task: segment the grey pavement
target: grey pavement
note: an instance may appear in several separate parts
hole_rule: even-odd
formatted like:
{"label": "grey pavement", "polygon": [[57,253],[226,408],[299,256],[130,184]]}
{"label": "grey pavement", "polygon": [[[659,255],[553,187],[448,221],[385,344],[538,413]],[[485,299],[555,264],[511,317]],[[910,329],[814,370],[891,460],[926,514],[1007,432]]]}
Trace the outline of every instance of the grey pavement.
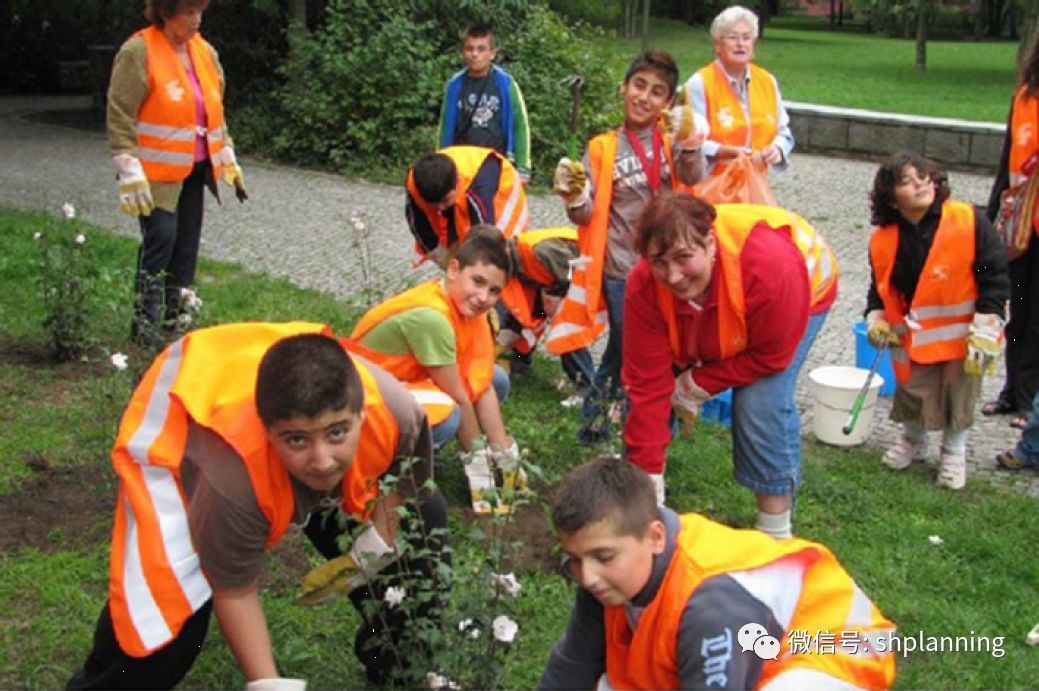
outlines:
{"label": "grey pavement", "polygon": [[[347,219],[352,211],[362,211],[367,221],[375,288],[387,294],[432,273],[428,265],[417,271],[412,268],[412,241],[403,216],[403,188],[246,159],[242,162],[252,199],[240,206],[229,193],[222,207],[207,201],[202,250],[206,256],[240,263],[249,269],[285,277],[299,285],[347,296],[364,286],[363,262],[352,240]],[[118,212],[113,175],[104,135],[40,122],[29,115],[39,111],[87,107],[88,101],[80,97],[0,97],[0,205],[58,214],[63,202],[74,202],[81,218],[124,235],[136,236],[136,224]],[[832,244],[841,266],[840,293],[805,367],[797,392],[806,433],[812,429],[812,397],[806,373],[824,364],[854,365],[855,350],[851,324],[860,318],[868,285],[867,242],[870,231],[867,195],[876,163],[795,153],[789,172],[773,177],[773,186],[780,203],[804,215]],[[1032,471],[1009,472],[996,469],[994,455],[1016,443],[1017,432],[1008,427],[1008,417],[988,418],[978,415],[968,440],[969,477],[982,478],[1039,497],[1039,476]],[[567,224],[562,205],[555,196],[530,195],[531,228]],[[954,197],[981,205],[987,200],[991,178],[972,174],[951,173]],[[890,399],[880,398],[875,412],[873,428],[866,445],[881,451],[895,440],[898,428],[887,419]],[[985,379],[981,400],[991,400],[1002,385],[1002,373]],[[932,435],[932,457],[937,457],[938,438]],[[877,472],[889,472],[877,463]]]}

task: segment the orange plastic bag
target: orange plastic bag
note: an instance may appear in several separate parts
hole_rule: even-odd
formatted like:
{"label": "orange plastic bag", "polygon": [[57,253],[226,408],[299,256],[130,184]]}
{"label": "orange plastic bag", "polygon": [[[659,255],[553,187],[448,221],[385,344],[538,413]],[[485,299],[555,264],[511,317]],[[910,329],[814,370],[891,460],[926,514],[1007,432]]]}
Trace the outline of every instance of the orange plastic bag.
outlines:
{"label": "orange plastic bag", "polygon": [[739,155],[729,163],[721,174],[709,178],[693,187],[693,194],[714,204],[727,203],[748,203],[778,206],[767,180],[767,174],[764,167],[755,163],[751,154],[744,154]]}

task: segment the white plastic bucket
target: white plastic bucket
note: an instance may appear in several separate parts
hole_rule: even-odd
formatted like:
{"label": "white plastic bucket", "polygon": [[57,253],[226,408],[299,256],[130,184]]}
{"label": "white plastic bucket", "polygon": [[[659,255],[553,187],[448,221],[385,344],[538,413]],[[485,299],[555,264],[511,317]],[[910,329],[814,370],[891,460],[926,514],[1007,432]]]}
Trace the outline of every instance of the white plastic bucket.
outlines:
{"label": "white plastic bucket", "polygon": [[874,375],[856,423],[850,435],[845,435],[842,430],[847,422],[854,403],[868,376],[868,370],[844,366],[825,366],[809,372],[814,397],[814,434],[822,442],[838,446],[853,446],[863,443],[871,430],[878,394],[885,380],[878,374]]}

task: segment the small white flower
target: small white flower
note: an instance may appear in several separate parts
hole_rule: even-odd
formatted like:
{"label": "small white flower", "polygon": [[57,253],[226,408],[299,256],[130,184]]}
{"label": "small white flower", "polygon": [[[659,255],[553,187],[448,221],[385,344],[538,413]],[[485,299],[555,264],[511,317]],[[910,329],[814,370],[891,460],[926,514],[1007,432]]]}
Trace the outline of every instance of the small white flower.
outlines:
{"label": "small white flower", "polygon": [[458,630],[463,634],[472,639],[475,639],[479,637],[481,632],[479,628],[473,625],[474,623],[472,619],[465,619],[458,622]]}
{"label": "small white flower", "polygon": [[522,588],[521,584],[513,572],[503,574],[495,574],[495,580],[497,585],[509,595],[513,597],[518,597]]}
{"label": "small white flower", "polygon": [[449,689],[452,691],[460,690],[461,686],[456,683],[445,676],[432,672],[428,672],[426,676],[426,680],[428,688],[437,691],[444,689]]}
{"label": "small white flower", "polygon": [[42,232],[38,231],[33,234],[33,240],[37,242],[41,240],[43,236]]}
{"label": "small white flower", "polygon": [[176,327],[178,330],[185,331],[189,329],[193,321],[191,314],[187,312],[178,313],[176,320]]}
{"label": "small white flower", "polygon": [[122,371],[128,368],[128,358],[126,354],[118,352],[111,355],[110,361],[115,370]]}
{"label": "small white flower", "polygon": [[364,230],[365,226],[363,213],[355,210],[350,214],[350,223],[355,231],[360,232]]}
{"label": "small white flower", "polygon": [[189,288],[181,288],[181,303],[184,308],[193,311],[199,311],[203,304],[202,300],[194,291]]}
{"label": "small white flower", "polygon": [[504,643],[511,643],[516,637],[519,628],[517,623],[506,615],[500,615],[493,620],[492,628],[495,639]]}
{"label": "small white flower", "polygon": [[579,395],[574,394],[560,402],[561,406],[566,408],[570,408],[578,406],[583,403],[583,398]]}
{"label": "small white flower", "polygon": [[84,234],[77,234],[74,239],[75,243],[78,245],[82,245],[86,242],[86,238]]}
{"label": "small white flower", "polygon": [[932,545],[942,545],[945,541],[938,535],[931,535],[927,538]]}
{"label": "small white flower", "polygon": [[74,219],[76,215],[76,210],[74,206],[71,202],[66,202],[62,207],[62,213],[66,219]]}
{"label": "small white flower", "polygon": [[386,589],[384,597],[384,601],[391,609],[401,604],[405,598],[406,592],[404,588],[397,586],[392,586]]}

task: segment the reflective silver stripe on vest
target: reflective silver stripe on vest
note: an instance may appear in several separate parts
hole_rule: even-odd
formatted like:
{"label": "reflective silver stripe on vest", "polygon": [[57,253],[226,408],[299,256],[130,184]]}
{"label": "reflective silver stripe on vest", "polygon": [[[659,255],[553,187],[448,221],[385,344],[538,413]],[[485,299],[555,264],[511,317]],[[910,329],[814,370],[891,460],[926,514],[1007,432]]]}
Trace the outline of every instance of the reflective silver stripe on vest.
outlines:
{"label": "reflective silver stripe on vest", "polygon": [[138,151],[138,156],[140,160],[159,164],[166,164],[184,166],[192,166],[194,162],[194,152],[186,153],[169,152],[151,148],[141,147]]}
{"label": "reflective silver stripe on vest", "polygon": [[[577,333],[585,331],[590,327],[584,325],[571,322],[562,322],[553,326],[546,339],[546,343]],[[607,324],[608,318],[607,312],[604,310],[597,313],[594,320],[593,325]]]}
{"label": "reflective silver stripe on vest", "polygon": [[517,179],[514,184],[511,192],[502,211],[501,216],[497,221],[496,226],[502,230],[506,230],[513,221],[513,216],[519,211],[519,218],[527,217],[526,203],[524,202],[522,209],[516,209],[520,200],[523,184]]}
{"label": "reflective silver stripe on vest", "polygon": [[224,127],[218,127],[220,128],[211,129],[206,132],[209,141],[214,142],[223,141],[224,137]]}
{"label": "reflective silver stripe on vest", "polygon": [[908,316],[912,319],[918,321],[922,319],[963,316],[970,315],[974,312],[975,304],[975,300],[969,300],[953,305],[936,305],[917,307],[911,310]]}
{"label": "reflective silver stripe on vest", "polygon": [[928,345],[944,341],[959,340],[967,337],[970,326],[966,323],[958,323],[943,326],[924,329],[917,331],[911,332],[912,345],[916,347]]}
{"label": "reflective silver stripe on vest", "polygon": [[186,128],[181,128],[169,126],[153,124],[139,121],[136,125],[136,131],[139,136],[144,135],[174,141],[192,141],[197,137],[196,127]]}

